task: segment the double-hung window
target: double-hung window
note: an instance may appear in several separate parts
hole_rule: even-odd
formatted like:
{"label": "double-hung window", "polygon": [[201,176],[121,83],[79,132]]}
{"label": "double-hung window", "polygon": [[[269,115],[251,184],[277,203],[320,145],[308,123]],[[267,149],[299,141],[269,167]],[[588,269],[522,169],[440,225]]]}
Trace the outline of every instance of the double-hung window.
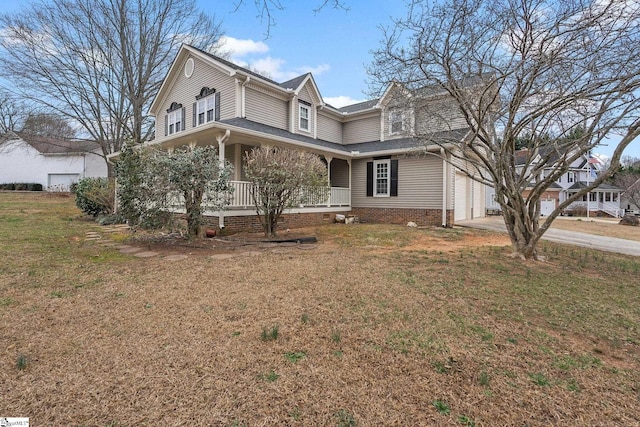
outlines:
{"label": "double-hung window", "polygon": [[379,197],[388,197],[390,194],[390,185],[391,181],[390,172],[391,174],[390,165],[390,160],[386,159],[387,160],[378,160],[374,161],[374,196]]}
{"label": "double-hung window", "polygon": [[178,132],[185,130],[185,110],[182,106],[182,104],[178,104],[174,102],[167,111],[167,115],[165,117],[165,135],[171,135]]}
{"label": "double-hung window", "polygon": [[215,95],[211,95],[203,99],[198,100],[196,105],[197,111],[196,110],[197,121],[197,125],[200,125],[214,121],[215,117]]}
{"label": "double-hung window", "polygon": [[389,113],[390,133],[391,135],[398,134],[404,131],[404,120],[402,112],[397,110],[393,110]]}
{"label": "double-hung window", "polygon": [[567,175],[569,184],[570,183],[573,183],[575,180],[575,172],[571,172],[570,170]]}
{"label": "double-hung window", "polygon": [[299,104],[299,129],[302,130],[309,132],[310,130],[310,110],[309,106],[303,104]]}

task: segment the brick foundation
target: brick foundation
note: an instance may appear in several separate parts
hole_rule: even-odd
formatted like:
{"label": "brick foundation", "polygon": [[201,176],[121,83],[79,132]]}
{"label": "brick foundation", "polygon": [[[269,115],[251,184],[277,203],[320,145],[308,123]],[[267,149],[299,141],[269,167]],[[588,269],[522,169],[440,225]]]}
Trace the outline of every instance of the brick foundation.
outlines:
{"label": "brick foundation", "polygon": [[[442,226],[442,210],[436,209],[416,209],[394,208],[352,208],[351,214],[357,216],[361,222],[376,223],[398,224],[405,225],[409,222],[414,222],[418,225],[425,226]],[[453,226],[454,210],[447,210],[447,227]]]}
{"label": "brick foundation", "polygon": [[[332,223],[335,221],[336,212],[326,213],[305,213],[283,214],[278,221],[278,231],[289,229],[293,229]],[[224,216],[225,230],[229,232],[249,231],[250,232],[262,232],[263,230],[260,219],[257,215],[251,215],[247,216]],[[217,216],[204,216],[204,224],[213,227],[217,228],[219,220]],[[343,212],[344,215],[354,215],[350,212]]]}

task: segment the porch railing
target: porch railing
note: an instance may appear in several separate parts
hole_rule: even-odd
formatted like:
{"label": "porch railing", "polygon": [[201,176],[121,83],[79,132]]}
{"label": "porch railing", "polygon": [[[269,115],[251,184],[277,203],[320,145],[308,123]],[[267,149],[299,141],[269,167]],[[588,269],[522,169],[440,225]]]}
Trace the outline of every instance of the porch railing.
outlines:
{"label": "porch railing", "polygon": [[[299,207],[321,207],[325,206],[334,207],[350,206],[351,202],[351,192],[350,188],[332,187],[329,189],[322,187],[306,187],[302,189],[305,202]],[[228,209],[239,208],[253,208],[254,204],[251,195],[251,189],[252,183],[244,181],[231,181],[231,185],[234,189]]]}
{"label": "porch railing", "polygon": [[[304,194],[303,198],[305,202],[299,206],[300,208],[311,207],[341,207],[350,206],[351,200],[351,191],[349,188],[333,187],[329,188],[321,187],[306,187],[301,190]],[[231,181],[230,183],[234,190],[230,196],[230,200],[227,209],[253,209],[254,205],[251,193],[251,189],[252,183],[244,181]],[[180,209],[184,208],[184,199],[181,194],[170,194],[170,204],[173,209]]]}
{"label": "porch railing", "polygon": [[[589,201],[588,206],[589,212],[597,212],[601,211],[606,213],[616,218],[618,218],[624,215],[624,209],[620,208],[616,202],[607,202]],[[570,210],[580,208],[587,210],[587,201],[580,201],[570,204],[565,210]]]}

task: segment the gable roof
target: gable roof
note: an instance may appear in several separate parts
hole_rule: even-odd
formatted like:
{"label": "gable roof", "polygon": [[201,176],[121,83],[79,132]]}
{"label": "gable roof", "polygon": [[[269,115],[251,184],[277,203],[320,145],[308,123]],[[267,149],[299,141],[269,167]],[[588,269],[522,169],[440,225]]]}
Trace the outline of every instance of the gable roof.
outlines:
{"label": "gable roof", "polygon": [[298,89],[298,88],[303,82],[307,77],[311,75],[311,73],[307,73],[300,76],[294,78],[288,81],[279,84],[284,88],[287,89],[294,89],[292,90]]}
{"label": "gable roof", "polygon": [[35,149],[42,154],[81,154],[94,152],[100,149],[100,145],[93,141],[87,141],[69,140],[43,136],[30,135],[21,133],[16,133],[17,137]]}

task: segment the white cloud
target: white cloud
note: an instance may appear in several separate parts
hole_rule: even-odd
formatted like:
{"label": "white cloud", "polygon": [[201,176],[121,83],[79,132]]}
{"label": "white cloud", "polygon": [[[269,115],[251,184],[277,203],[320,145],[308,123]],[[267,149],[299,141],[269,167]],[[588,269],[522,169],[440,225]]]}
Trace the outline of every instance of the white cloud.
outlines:
{"label": "white cloud", "polygon": [[238,39],[228,36],[222,36],[218,45],[218,48],[221,52],[229,57],[231,61],[240,66],[250,69],[271,79],[280,82],[286,81],[306,73],[310,72],[316,76],[328,71],[331,67],[327,64],[322,64],[314,66],[306,65],[293,68],[287,68],[285,59],[276,58],[269,55],[263,56],[271,49],[265,42],[248,39]]}
{"label": "white cloud", "polygon": [[235,58],[243,57],[250,54],[262,54],[268,52],[269,48],[267,44],[261,41],[256,42],[256,41],[249,39],[238,39],[227,36],[222,36],[219,41],[219,45],[222,50],[229,53],[230,57]]}
{"label": "white cloud", "polygon": [[350,105],[351,105],[366,101],[364,100],[360,100],[354,99],[348,96],[338,96],[336,97],[324,97],[323,99],[325,103],[329,104],[334,107],[339,108]]}

